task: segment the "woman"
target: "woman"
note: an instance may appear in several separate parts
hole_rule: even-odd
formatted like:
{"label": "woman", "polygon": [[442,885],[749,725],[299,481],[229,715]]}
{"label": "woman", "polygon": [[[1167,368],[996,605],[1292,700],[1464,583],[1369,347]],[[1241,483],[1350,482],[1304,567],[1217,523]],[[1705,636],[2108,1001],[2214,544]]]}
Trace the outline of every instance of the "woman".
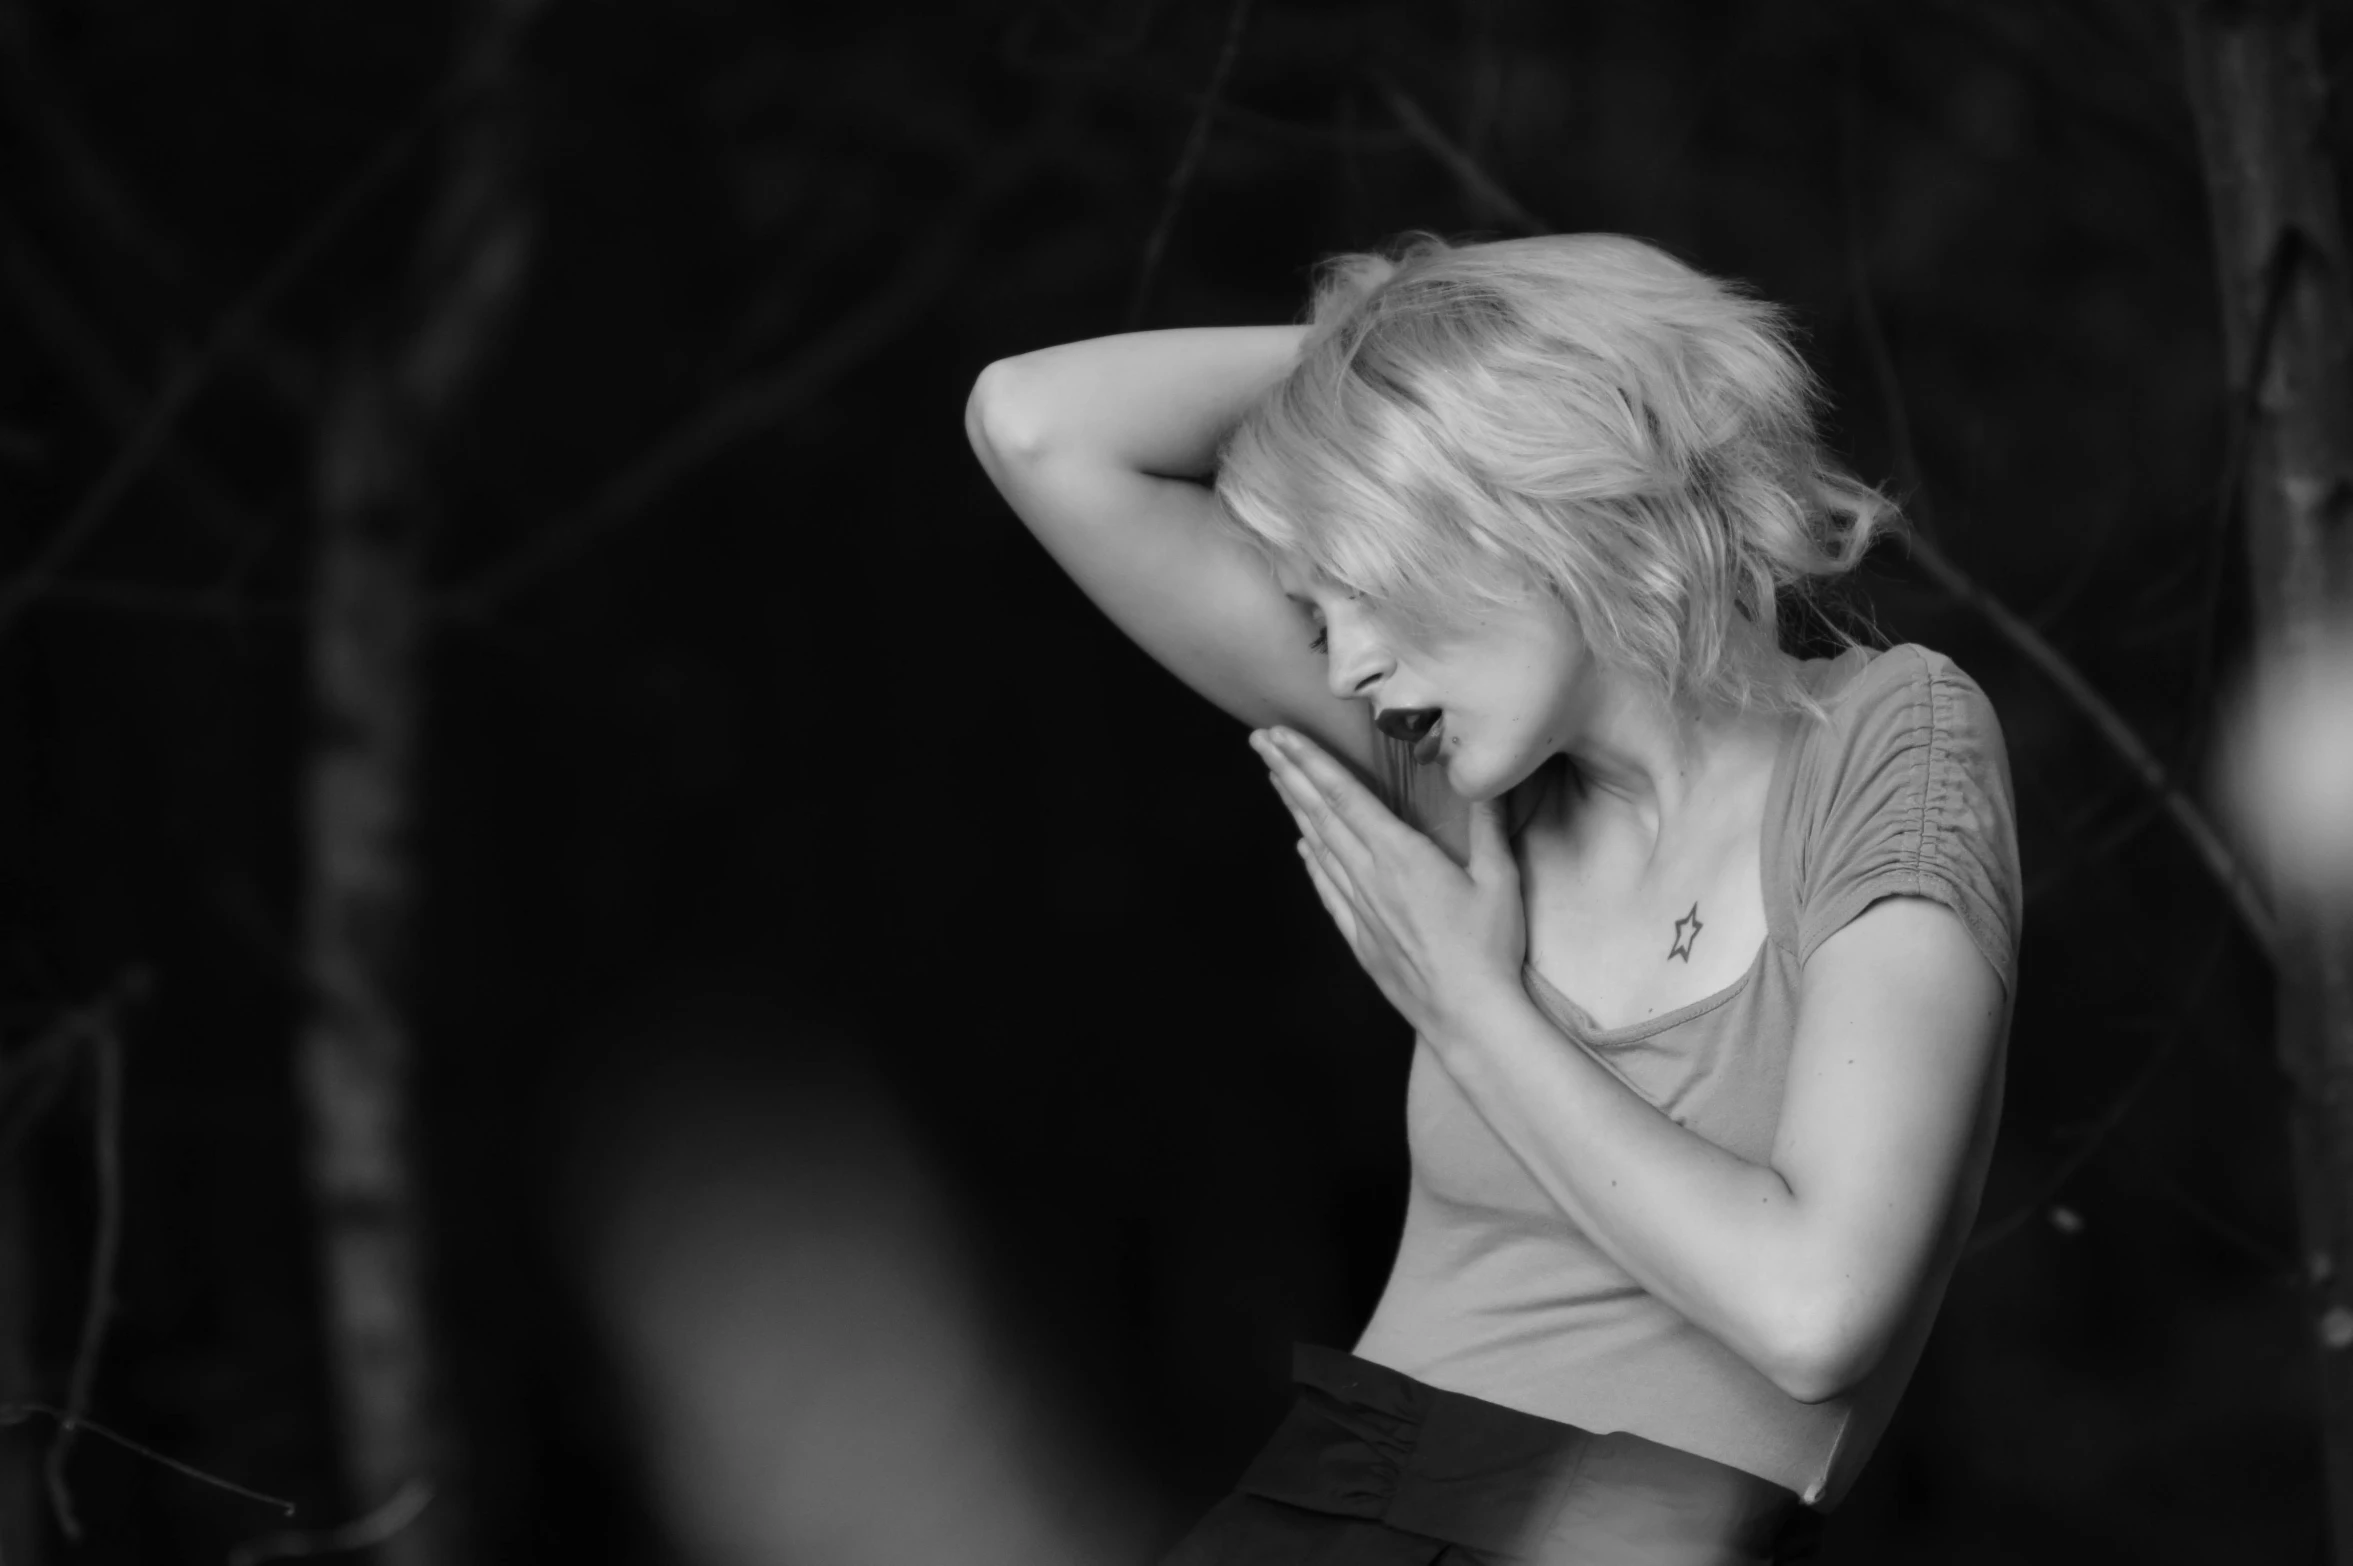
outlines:
{"label": "woman", "polygon": [[1413,1175],[1403,1240],[1387,1289],[1353,1353],[1301,1345],[1293,1410],[1241,1483],[1178,1547],[1171,1566],[1514,1560],[1650,1565],[1801,1560],[1886,1425],[1972,1223],[1997,1122],[2021,897],[2000,729],[1981,691],[1942,656],[1910,646],[1804,662],[1779,645],[1782,618],[1863,556],[1888,509],[1825,456],[1814,435],[1812,383],[1774,310],[1636,240],[1588,234],[1456,246],[1432,239],[1326,266],[1305,328],[1148,332],[1053,348],[988,367],[967,423],[993,482],[1073,580],[1151,655],[1244,723],[1298,829],[1307,875],[1357,958],[1417,1033],[1407,1106]]}

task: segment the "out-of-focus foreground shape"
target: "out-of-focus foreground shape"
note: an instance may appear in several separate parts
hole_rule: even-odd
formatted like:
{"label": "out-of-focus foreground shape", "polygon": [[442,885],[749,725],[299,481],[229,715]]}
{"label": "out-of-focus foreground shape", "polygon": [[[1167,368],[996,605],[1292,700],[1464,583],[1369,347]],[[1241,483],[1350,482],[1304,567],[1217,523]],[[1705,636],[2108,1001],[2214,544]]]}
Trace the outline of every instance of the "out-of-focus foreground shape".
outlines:
{"label": "out-of-focus foreground shape", "polygon": [[[2353,317],[2326,59],[2317,0],[2177,0],[2183,70],[2209,198],[2226,375],[2233,408],[2232,461],[2246,548],[2257,644],[2300,652],[2338,640],[2349,591],[2341,542],[2345,496],[2353,491]],[[2310,1360],[2318,1397],[2333,1566],[2353,1566],[2353,1186],[2353,926],[2344,903],[2275,896],[2276,1044],[2286,1084]],[[2320,866],[2318,849],[2298,850],[2290,833],[2269,848],[2276,884],[2300,862]],[[2273,784],[2290,796],[2325,758],[2308,757],[2277,772]],[[2304,713],[2280,733],[2323,733]]]}
{"label": "out-of-focus foreground shape", "polygon": [[2323,638],[2264,659],[2242,693],[2222,755],[2222,784],[2243,841],[2258,857],[2279,897],[2353,906],[2353,621]]}
{"label": "out-of-focus foreground shape", "polygon": [[657,1499],[682,1546],[708,1566],[906,1566],[1101,1566],[1135,1557],[1122,1535],[1124,1487],[1076,1451],[990,1328],[938,1191],[891,1104],[831,1046],[774,1018],[703,1016],[659,1040],[598,1117],[614,1127],[585,1183],[587,1287],[633,1401]]}

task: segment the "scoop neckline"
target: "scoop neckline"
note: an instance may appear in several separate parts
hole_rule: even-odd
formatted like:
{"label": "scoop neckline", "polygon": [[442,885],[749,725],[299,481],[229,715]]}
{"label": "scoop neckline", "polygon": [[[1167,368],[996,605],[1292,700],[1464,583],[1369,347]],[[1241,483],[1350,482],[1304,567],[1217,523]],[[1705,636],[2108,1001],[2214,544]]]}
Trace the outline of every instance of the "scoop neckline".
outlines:
{"label": "scoop neckline", "polygon": [[[1784,940],[1780,848],[1786,829],[1792,781],[1790,755],[1807,720],[1798,715],[1786,724],[1775,750],[1758,845],[1761,898],[1764,904],[1765,930],[1751,962],[1739,977],[1713,992],[1658,1015],[1614,1027],[1602,1027],[1582,1005],[1562,991],[1536,968],[1531,954],[1523,959],[1523,980],[1542,1011],[1583,1043],[1606,1045],[1630,1043],[1680,1025],[1732,1001],[1755,983],[1771,947]],[[1830,659],[1805,660],[1802,678],[1809,693],[1815,693],[1821,677],[1852,654]]]}

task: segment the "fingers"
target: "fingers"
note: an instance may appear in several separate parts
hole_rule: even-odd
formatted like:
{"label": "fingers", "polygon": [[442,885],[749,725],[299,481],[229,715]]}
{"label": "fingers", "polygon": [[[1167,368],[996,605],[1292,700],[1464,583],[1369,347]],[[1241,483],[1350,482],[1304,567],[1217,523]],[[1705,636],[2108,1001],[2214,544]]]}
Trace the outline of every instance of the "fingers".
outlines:
{"label": "fingers", "polygon": [[1359,878],[1371,870],[1370,848],[1300,768],[1268,741],[1254,740],[1269,768],[1269,779],[1283,803],[1291,813],[1298,831],[1311,846],[1334,855]]}
{"label": "fingers", "polygon": [[1288,729],[1276,727],[1262,732],[1267,743],[1261,750],[1272,766],[1299,779],[1345,824],[1368,843],[1403,827],[1392,812],[1352,773],[1311,740]]}
{"label": "fingers", "polygon": [[1358,950],[1357,925],[1353,908],[1306,839],[1302,838],[1295,846],[1309,874],[1319,898],[1352,950]]}
{"label": "fingers", "polygon": [[1269,777],[1280,799],[1291,814],[1302,843],[1312,852],[1339,861],[1344,855],[1354,876],[1369,872],[1369,853],[1329,810],[1300,800],[1293,785],[1287,785],[1280,775]]}
{"label": "fingers", "polygon": [[1469,871],[1474,881],[1486,886],[1517,878],[1518,867],[1505,823],[1503,799],[1499,798],[1473,802],[1471,807]]}
{"label": "fingers", "polygon": [[1310,742],[1281,728],[1253,733],[1252,744],[1266,762],[1276,786],[1299,821],[1302,832],[1331,849],[1350,870],[1359,873],[1369,866],[1372,846],[1386,841],[1386,833],[1403,829],[1392,814],[1346,770]]}

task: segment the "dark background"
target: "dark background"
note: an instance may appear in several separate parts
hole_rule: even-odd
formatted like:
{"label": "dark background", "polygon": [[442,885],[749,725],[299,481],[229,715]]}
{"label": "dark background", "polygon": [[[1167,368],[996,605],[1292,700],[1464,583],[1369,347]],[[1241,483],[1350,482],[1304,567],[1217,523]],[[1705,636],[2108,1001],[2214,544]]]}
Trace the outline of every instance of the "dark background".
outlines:
{"label": "dark background", "polygon": [[[1917,508],[1949,554],[2043,629],[2168,757],[2195,766],[2246,627],[2234,541],[2217,505],[2225,409],[2205,205],[2166,12],[2110,0],[1961,5],[1257,1],[1206,121],[1227,6],[1124,0],[832,6],[565,2],[535,23],[518,65],[537,236],[521,313],[438,465],[437,584],[496,584],[435,623],[418,843],[426,895],[413,995],[439,1298],[487,1559],[664,1559],[630,1425],[581,1301],[564,1213],[591,1081],[660,1046],[664,1009],[721,990],[850,1037],[917,1130],[1033,1374],[1140,1482],[1162,1540],[1225,1486],[1281,1408],[1290,1341],[1350,1342],[1377,1294],[1402,1210],[1405,1033],[1325,924],[1241,732],[1129,648],[1055,571],[988,488],[963,444],[962,398],[990,358],[1122,326],[1288,319],[1315,259],[1411,229],[1511,233],[1512,214],[1400,124],[1395,92],[1545,226],[1641,234],[1792,307],[1834,399],[1833,440],[1874,479],[1902,467],[1856,301],[1874,299],[1918,458]],[[160,462],[0,640],[0,997],[15,1041],[136,969],[150,982],[128,1017],[119,1306],[89,1410],[114,1428],[216,1474],[339,1517],[290,1066],[302,617],[319,374],[392,298],[447,155],[429,127],[204,382]],[[1983,1222],[1905,1407],[1829,1536],[1832,1562],[2305,1561],[2320,1550],[2319,1469],[2265,970],[2195,861],[2072,707],[1893,549],[1862,588],[1884,635],[1948,651],[1993,694],[2010,741],[2031,890],[2006,1123]],[[233,303],[415,118],[449,68],[454,13],[433,5],[7,1],[0,148],[0,546],[21,569]],[[87,1094],[44,1115],[9,1176],[29,1198],[32,1370],[57,1401],[80,1326],[93,1211]],[[212,1561],[272,1518],[113,1446],[85,1441],[70,1468],[95,1561]],[[679,444],[733,394],[806,369],[808,393],[723,438]],[[680,454],[635,502],[615,489],[659,451]]]}

